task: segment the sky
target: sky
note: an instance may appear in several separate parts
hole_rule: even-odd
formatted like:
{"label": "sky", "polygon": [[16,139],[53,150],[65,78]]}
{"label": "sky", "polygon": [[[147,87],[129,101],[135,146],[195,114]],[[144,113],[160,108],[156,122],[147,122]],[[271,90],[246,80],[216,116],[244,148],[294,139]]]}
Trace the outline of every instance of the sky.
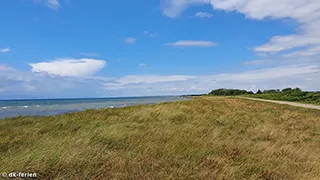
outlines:
{"label": "sky", "polygon": [[0,99],[49,98],[72,98],[175,95],[207,93],[216,88],[236,88],[254,91],[266,89],[281,89],[287,87],[299,87],[304,90],[320,91],[320,0],[164,0],[116,1],[64,0],[3,0],[0,9],[0,68]]}

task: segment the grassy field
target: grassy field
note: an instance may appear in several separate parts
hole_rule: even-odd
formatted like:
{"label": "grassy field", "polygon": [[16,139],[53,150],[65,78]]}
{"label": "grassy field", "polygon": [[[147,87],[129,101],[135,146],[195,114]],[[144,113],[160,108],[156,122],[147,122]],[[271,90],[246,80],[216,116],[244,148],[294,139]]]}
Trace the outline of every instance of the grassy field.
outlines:
{"label": "grassy field", "polygon": [[0,120],[0,171],[7,172],[15,171],[26,172],[35,172],[43,179],[173,179],[298,179],[319,180],[320,176],[320,111],[275,104],[225,97],[197,97],[192,100],[152,105],[145,105],[116,109],[92,110],[55,116],[41,117],[20,117]]}

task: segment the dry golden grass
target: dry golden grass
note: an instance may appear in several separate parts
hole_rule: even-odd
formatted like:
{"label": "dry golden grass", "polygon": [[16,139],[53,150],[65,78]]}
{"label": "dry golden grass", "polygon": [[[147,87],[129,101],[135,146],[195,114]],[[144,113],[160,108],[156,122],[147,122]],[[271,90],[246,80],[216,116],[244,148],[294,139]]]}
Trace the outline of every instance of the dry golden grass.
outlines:
{"label": "dry golden grass", "polygon": [[41,117],[22,117],[12,118],[0,121],[0,171],[9,172],[14,171],[38,173],[41,179],[205,179],[315,179],[320,180],[320,111],[275,104],[233,98],[215,97],[199,97],[192,100],[152,105],[145,105],[116,109],[92,110],[55,116]]}

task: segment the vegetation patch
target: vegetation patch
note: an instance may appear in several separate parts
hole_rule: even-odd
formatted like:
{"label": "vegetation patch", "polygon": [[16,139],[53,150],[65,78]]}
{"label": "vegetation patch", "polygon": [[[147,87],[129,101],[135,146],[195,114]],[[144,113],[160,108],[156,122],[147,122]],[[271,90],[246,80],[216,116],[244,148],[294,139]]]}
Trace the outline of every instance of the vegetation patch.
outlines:
{"label": "vegetation patch", "polygon": [[214,90],[207,94],[201,96],[236,96],[240,95],[248,97],[259,98],[264,99],[277,100],[284,101],[299,102],[303,103],[320,105],[320,92],[311,92],[303,91],[299,88],[286,88],[282,90],[278,89],[265,90],[263,91],[259,90],[255,93],[251,91],[242,90],[236,89],[218,89]]}

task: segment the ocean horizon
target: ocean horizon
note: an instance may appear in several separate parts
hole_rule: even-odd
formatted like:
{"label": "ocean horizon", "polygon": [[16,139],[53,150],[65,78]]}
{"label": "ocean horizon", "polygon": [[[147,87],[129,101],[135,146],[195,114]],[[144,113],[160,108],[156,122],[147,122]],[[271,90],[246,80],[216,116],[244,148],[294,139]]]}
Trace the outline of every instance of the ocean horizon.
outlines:
{"label": "ocean horizon", "polygon": [[22,116],[39,116],[54,115],[85,110],[90,109],[115,108],[119,108],[128,106],[132,106],[140,104],[154,104],[162,102],[170,102],[180,100],[185,100],[185,98],[178,96],[144,96],[140,97],[119,97],[97,98],[62,98],[40,99],[6,99],[0,100],[0,119],[11,117]]}

